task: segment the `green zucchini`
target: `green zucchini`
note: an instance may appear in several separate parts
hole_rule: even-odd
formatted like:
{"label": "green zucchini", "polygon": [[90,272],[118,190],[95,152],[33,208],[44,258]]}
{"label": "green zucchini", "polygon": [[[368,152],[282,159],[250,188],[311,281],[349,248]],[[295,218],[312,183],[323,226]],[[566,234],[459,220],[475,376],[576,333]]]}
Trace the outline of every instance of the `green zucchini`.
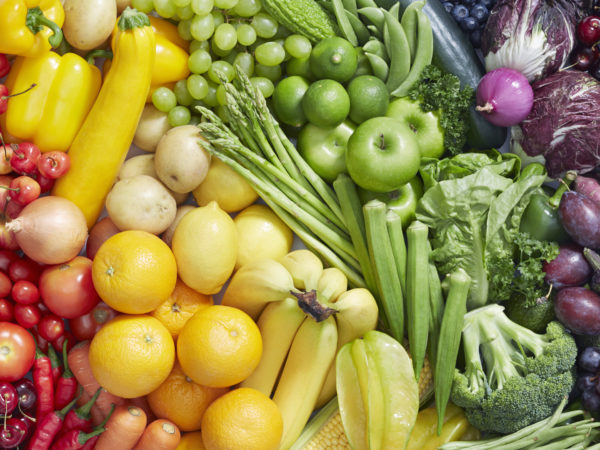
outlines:
{"label": "green zucchini", "polygon": [[[433,64],[445,71],[456,75],[460,80],[463,86],[468,85],[475,90],[481,78],[485,73],[483,65],[465,34],[454,20],[446,11],[439,0],[427,0],[422,10],[430,20],[433,29],[434,45]],[[472,148],[480,149],[499,148],[504,144],[507,134],[506,128],[497,127],[489,122],[472,107],[470,111],[470,130],[467,143]],[[394,0],[376,0],[379,6],[388,9],[397,1]],[[420,0],[398,0],[402,11],[412,3]]]}
{"label": "green zucchini", "polygon": [[267,13],[293,33],[301,34],[306,37],[314,43],[326,38],[335,36],[339,33],[337,27],[334,21],[326,11],[314,0],[262,0],[261,2]]}

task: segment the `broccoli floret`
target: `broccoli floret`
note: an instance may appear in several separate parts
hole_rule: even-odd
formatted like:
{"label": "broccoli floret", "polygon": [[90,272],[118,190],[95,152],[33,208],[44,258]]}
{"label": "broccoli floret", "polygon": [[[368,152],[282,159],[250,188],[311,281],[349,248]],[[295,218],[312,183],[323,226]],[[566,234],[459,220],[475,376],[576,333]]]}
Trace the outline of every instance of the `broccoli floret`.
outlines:
{"label": "broccoli floret", "polygon": [[554,321],[548,324],[545,334],[538,334],[512,321],[505,314],[503,305],[493,304],[469,312],[464,316],[463,345],[465,360],[465,372],[455,371],[451,396],[452,402],[464,408],[469,422],[482,431],[503,434],[511,433],[551,415],[565,395],[569,394],[575,382],[575,365],[577,349],[574,339],[559,322]]}

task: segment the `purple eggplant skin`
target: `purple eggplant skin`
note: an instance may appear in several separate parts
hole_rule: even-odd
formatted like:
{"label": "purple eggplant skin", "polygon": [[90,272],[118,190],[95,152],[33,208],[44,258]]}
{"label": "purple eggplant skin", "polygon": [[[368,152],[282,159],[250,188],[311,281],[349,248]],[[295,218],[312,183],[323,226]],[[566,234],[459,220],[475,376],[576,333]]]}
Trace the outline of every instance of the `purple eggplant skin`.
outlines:
{"label": "purple eggplant skin", "polygon": [[600,205],[599,205],[587,197],[574,191],[568,191],[563,194],[560,202],[558,212],[560,220],[565,230],[574,242],[584,247],[595,249],[600,248]]}
{"label": "purple eggplant skin", "polygon": [[558,256],[553,260],[543,264],[543,271],[546,273],[545,278],[546,283],[553,286],[556,289],[561,289],[565,287],[582,286],[589,280],[592,274],[592,269],[588,261],[584,255],[582,247],[574,243],[568,243],[560,246]]}
{"label": "purple eggplant skin", "polygon": [[589,289],[582,287],[568,287],[560,290],[556,296],[554,305],[556,318],[575,334],[584,335],[600,335],[600,296]]}

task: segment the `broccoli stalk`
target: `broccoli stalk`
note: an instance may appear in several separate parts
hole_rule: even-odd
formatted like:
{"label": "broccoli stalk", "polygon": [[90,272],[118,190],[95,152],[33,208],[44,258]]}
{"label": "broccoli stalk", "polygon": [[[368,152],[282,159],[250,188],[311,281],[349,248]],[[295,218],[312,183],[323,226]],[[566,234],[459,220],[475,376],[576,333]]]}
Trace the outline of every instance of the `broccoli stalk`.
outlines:
{"label": "broccoli stalk", "polygon": [[503,305],[493,304],[469,312],[464,317],[464,325],[462,334],[465,359],[465,370],[462,374],[458,369],[455,373],[451,398],[454,403],[464,408],[471,423],[482,431],[507,434],[549,416],[564,396],[569,394],[574,384],[574,367],[577,351],[574,339],[559,322],[550,322],[545,334],[538,334],[513,322],[505,314]]}

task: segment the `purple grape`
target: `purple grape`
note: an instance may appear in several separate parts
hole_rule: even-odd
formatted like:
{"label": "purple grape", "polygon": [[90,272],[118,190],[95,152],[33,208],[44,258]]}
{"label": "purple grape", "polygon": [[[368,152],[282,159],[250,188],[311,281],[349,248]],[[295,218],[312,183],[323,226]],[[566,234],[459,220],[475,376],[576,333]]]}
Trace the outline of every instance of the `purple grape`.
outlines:
{"label": "purple grape", "polygon": [[600,395],[597,391],[593,390],[583,391],[581,398],[582,406],[588,411],[593,412],[600,411]]}
{"label": "purple grape", "polygon": [[558,211],[560,220],[564,228],[571,237],[573,241],[584,247],[589,247],[595,249],[600,248],[600,206],[592,200],[585,196],[574,191],[567,191],[562,195]]}
{"label": "purple grape", "polygon": [[587,374],[583,375],[580,375],[577,380],[577,387],[581,393],[582,392],[597,388],[597,382],[596,375],[592,374]]}
{"label": "purple grape", "polygon": [[587,288],[581,287],[568,287],[560,290],[556,296],[554,305],[556,317],[561,322],[575,334],[596,335],[600,335],[600,296]]}
{"label": "purple grape", "polygon": [[578,364],[580,368],[586,371],[591,372],[598,372],[600,369],[600,348],[596,347],[586,347],[580,354],[578,360]]}
{"label": "purple grape", "polygon": [[592,269],[583,253],[583,248],[576,244],[570,243],[561,246],[557,257],[553,260],[544,264],[543,270],[546,274],[545,281],[556,289],[560,289],[564,287],[580,286],[586,283],[589,279],[592,273]]}

